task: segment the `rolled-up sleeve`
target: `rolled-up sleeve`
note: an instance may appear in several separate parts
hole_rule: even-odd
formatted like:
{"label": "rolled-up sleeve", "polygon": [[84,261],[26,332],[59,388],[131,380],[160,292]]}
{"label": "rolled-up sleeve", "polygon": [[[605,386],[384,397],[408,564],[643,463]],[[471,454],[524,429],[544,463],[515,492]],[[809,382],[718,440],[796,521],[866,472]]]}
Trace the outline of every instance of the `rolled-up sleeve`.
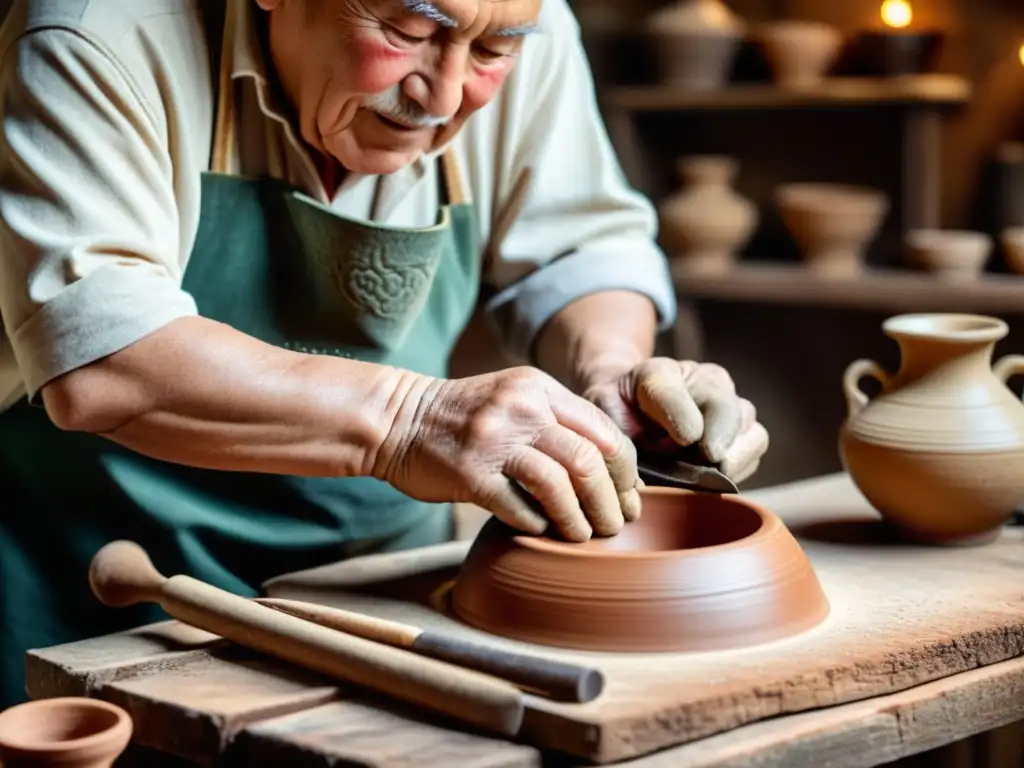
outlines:
{"label": "rolled-up sleeve", "polygon": [[522,206],[505,238],[492,249],[487,281],[496,292],[487,302],[486,311],[512,352],[528,360],[538,332],[558,311],[583,296],[606,290],[629,290],[648,296],[657,311],[660,329],[667,328],[675,319],[675,295],[666,257],[656,243],[657,219],[652,204],[626,182],[605,129],[596,101],[591,73],[576,24],[563,0],[548,1],[539,38],[527,43],[537,47],[523,58],[524,71],[518,73],[504,105],[505,120],[514,126],[515,150],[508,175],[511,184],[528,166],[532,178]]}
{"label": "rolled-up sleeve", "polygon": [[176,318],[197,314],[193,299],[181,289],[180,236],[175,197],[175,174],[168,152],[167,128],[158,108],[146,101],[127,73],[109,53],[73,31],[46,29],[25,36],[5,54],[0,71],[0,113],[4,114],[0,148],[0,315],[23,382],[30,398],[52,379],[123,349]]}

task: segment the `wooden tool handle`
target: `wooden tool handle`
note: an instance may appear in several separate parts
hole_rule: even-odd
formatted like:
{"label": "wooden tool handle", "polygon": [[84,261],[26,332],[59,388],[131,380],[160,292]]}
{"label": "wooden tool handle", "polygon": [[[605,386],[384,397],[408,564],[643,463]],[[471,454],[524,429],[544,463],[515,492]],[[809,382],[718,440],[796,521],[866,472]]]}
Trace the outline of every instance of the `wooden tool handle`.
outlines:
{"label": "wooden tool handle", "polygon": [[485,729],[510,736],[517,734],[522,722],[524,708],[522,691],[505,681],[322,627],[224,591],[187,576],[164,577],[154,567],[145,551],[135,543],[120,541],[106,545],[95,555],[90,571],[90,583],[96,597],[107,606],[120,607],[140,602],[156,602],[171,616],[249,648],[397,698]]}
{"label": "wooden tool handle", "polygon": [[505,679],[546,697],[561,701],[584,703],[595,699],[603,691],[604,679],[600,670],[486,646],[406,624],[339,608],[286,599],[257,598],[256,602],[335,630],[349,633],[375,641],[410,649],[420,654]]}

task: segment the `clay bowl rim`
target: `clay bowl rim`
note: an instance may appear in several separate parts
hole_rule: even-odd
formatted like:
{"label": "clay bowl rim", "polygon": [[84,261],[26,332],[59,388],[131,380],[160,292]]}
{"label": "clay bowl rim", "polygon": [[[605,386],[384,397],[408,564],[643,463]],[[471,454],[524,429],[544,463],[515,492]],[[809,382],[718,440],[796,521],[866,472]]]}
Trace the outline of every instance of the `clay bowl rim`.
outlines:
{"label": "clay bowl rim", "polygon": [[[759,516],[762,524],[753,532],[741,538],[726,542],[707,546],[659,550],[604,550],[582,549],[575,542],[561,541],[542,536],[534,536],[522,533],[515,533],[509,539],[518,546],[547,554],[555,554],[584,559],[625,560],[665,560],[715,552],[724,549],[750,546],[776,533],[783,525],[781,519],[764,507],[736,494],[711,494],[728,503],[746,508]],[[641,495],[692,497],[706,492],[657,486],[647,486],[641,490]]]}
{"label": "clay bowl rim", "polygon": [[967,247],[989,253],[994,245],[992,237],[987,233],[975,230],[963,229],[915,228],[908,231],[905,236],[905,242],[909,247],[923,251],[932,252],[940,251],[947,252],[952,248]]}
{"label": "clay bowl rim", "polygon": [[[0,747],[26,754],[34,753],[45,754],[65,753],[108,744],[113,744],[124,740],[125,744],[130,740],[133,727],[132,719],[126,710],[107,701],[86,697],[56,697],[24,702],[0,712]],[[10,720],[16,725],[21,717],[26,717],[26,721],[45,716],[52,719],[67,711],[74,712],[101,713],[113,716],[104,729],[78,738],[58,741],[22,740],[3,734],[3,729],[6,725],[5,720]]]}
{"label": "clay bowl rim", "polygon": [[806,19],[782,19],[763,22],[755,26],[750,33],[752,40],[762,43],[769,41],[779,42],[781,38],[792,40],[792,34],[801,35],[808,32],[816,36],[815,42],[824,41],[834,43],[836,51],[843,44],[844,37],[841,31],[834,25],[823,22]]}
{"label": "clay bowl rim", "polygon": [[778,185],[774,192],[776,203],[780,208],[818,215],[828,215],[839,209],[855,208],[859,212],[863,211],[880,216],[887,212],[891,202],[887,193],[882,189],[865,185],[827,182],[789,182]]}
{"label": "clay bowl rim", "polygon": [[1005,337],[1009,331],[1008,324],[999,318],[980,314],[968,313],[918,312],[901,314],[890,317],[883,321],[882,328],[883,332],[893,338],[911,338],[934,339],[950,342],[983,342],[996,341]]}

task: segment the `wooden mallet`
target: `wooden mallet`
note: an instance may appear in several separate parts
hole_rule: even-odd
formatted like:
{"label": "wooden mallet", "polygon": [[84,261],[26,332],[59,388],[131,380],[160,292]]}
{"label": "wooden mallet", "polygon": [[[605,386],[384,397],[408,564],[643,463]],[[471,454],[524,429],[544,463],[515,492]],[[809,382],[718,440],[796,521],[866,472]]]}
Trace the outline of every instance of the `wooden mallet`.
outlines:
{"label": "wooden mallet", "polygon": [[142,603],[156,603],[170,616],[251,649],[393,697],[495,733],[511,736],[518,734],[524,714],[524,693],[510,682],[324,627],[225,591],[183,574],[167,577],[157,571],[144,549],[130,541],[114,541],[99,550],[91,563],[89,578],[93,593],[107,607],[124,607]]}

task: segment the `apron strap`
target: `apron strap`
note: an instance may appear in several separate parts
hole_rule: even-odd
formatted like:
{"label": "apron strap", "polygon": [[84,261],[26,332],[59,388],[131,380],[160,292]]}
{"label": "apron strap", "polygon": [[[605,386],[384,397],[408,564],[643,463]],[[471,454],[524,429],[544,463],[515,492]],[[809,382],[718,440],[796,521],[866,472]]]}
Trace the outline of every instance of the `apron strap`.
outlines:
{"label": "apron strap", "polygon": [[211,169],[214,173],[227,174],[235,146],[235,95],[231,77],[231,69],[233,58],[233,42],[235,35],[235,2],[231,0],[219,0],[218,4],[225,5],[222,39],[220,43],[216,76],[215,122],[211,152]]}

